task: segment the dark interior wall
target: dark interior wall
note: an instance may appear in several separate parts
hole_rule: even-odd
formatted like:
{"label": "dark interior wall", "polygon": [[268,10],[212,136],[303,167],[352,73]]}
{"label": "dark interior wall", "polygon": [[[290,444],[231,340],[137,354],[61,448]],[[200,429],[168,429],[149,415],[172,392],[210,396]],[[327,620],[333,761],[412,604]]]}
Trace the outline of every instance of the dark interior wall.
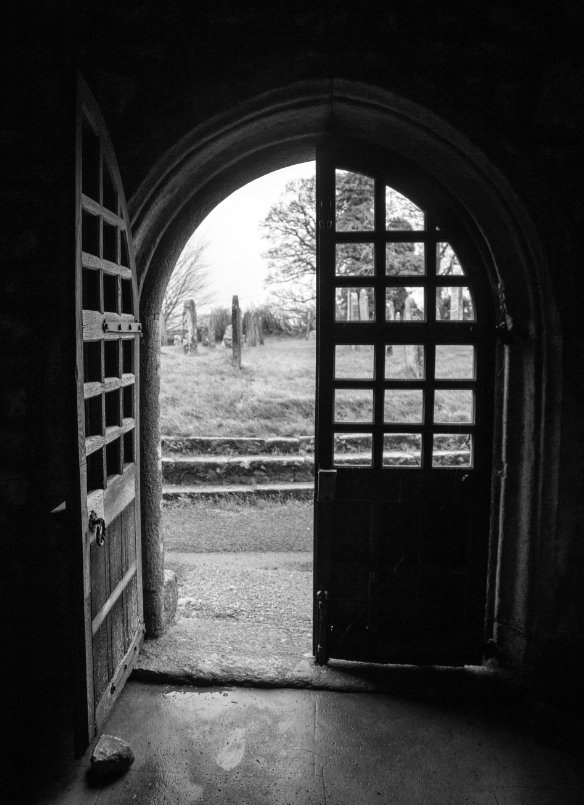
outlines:
{"label": "dark interior wall", "polygon": [[[15,666],[31,669],[31,649],[54,631],[67,638],[66,572],[71,546],[49,535],[50,509],[69,495],[75,480],[69,467],[76,450],[75,431],[65,427],[74,415],[68,307],[72,274],[67,247],[70,240],[73,71],[79,68],[101,106],[118,157],[128,199],[134,195],[159,160],[196,126],[263,92],[300,81],[337,77],[384,88],[437,114],[472,141],[505,176],[533,219],[548,271],[551,291],[559,316],[554,337],[562,344],[565,382],[560,391],[561,438],[557,445],[559,473],[550,472],[545,508],[557,506],[556,527],[533,547],[529,567],[529,618],[516,623],[510,606],[508,628],[528,639],[523,671],[536,692],[559,704],[577,701],[584,708],[579,676],[584,669],[583,642],[584,497],[582,491],[584,341],[581,334],[583,205],[582,132],[584,121],[584,65],[581,54],[583,12],[580,2],[558,2],[546,13],[534,4],[499,2],[449,10],[442,3],[429,13],[412,3],[392,4],[368,17],[366,3],[292,3],[165,2],[109,4],[60,2],[26,7],[4,19],[8,38],[2,49],[3,98],[0,127],[3,149],[1,282],[3,377],[0,442],[3,452],[0,521],[0,570],[4,593],[1,618]],[[43,672],[61,683],[67,676],[58,652],[45,653]],[[24,629],[39,621],[47,626]]]}

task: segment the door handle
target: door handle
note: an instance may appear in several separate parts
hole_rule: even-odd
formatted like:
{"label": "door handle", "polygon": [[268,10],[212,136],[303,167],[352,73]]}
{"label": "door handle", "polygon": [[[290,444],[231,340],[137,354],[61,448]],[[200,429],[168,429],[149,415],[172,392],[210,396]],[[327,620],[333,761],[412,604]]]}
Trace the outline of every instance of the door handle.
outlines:
{"label": "door handle", "polygon": [[102,547],[105,543],[106,531],[106,526],[104,518],[97,517],[96,512],[93,509],[90,513],[89,518],[88,525],[91,532],[96,532],[96,543],[98,547]]}
{"label": "door handle", "polygon": [[318,502],[325,503],[333,502],[335,499],[335,495],[337,470],[318,470]]}

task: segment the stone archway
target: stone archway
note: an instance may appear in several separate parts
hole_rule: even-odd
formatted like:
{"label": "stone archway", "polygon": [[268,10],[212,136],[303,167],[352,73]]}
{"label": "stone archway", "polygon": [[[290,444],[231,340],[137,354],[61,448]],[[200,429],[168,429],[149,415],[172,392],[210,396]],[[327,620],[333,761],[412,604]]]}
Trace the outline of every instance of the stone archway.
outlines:
{"label": "stone archway", "polygon": [[329,130],[386,148],[426,173],[457,204],[469,234],[486,259],[494,291],[500,298],[502,330],[498,418],[496,427],[491,549],[487,612],[487,636],[493,640],[502,659],[513,669],[523,668],[532,612],[529,578],[536,561],[540,535],[554,531],[557,468],[556,445],[559,407],[555,398],[561,375],[559,327],[542,254],[529,216],[507,181],[476,147],[441,119],[417,105],[378,88],[335,79],[297,84],[259,96],[191,131],[155,165],[130,202],[139,278],[141,316],[145,326],[142,366],[142,473],[144,584],[145,616],[149,633],[154,636],[163,630],[163,547],[159,537],[160,502],[158,314],[166,282],[186,241],[211,209],[237,188],[272,170],[313,158],[318,137]]}

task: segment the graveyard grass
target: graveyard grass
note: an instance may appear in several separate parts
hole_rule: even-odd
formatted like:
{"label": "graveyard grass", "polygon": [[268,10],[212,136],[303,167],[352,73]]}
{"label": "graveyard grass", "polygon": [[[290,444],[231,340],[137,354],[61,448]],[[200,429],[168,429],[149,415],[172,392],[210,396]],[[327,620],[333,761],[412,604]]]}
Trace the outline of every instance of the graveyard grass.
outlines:
{"label": "graveyard grass", "polygon": [[163,435],[184,436],[256,436],[261,437],[314,435],[315,371],[315,341],[301,338],[266,338],[265,346],[250,347],[243,345],[241,370],[232,367],[231,352],[218,343],[215,350],[199,346],[197,355],[184,355],[181,347],[161,347],[161,430]]}
{"label": "graveyard grass", "polygon": [[[231,352],[218,343],[214,350],[199,345],[197,355],[185,355],[180,347],[161,347],[161,430],[163,435],[182,436],[233,436],[237,437],[310,436],[314,434],[315,370],[315,341],[297,337],[266,337],[265,346],[243,347],[241,371],[231,365]],[[466,422],[472,419],[472,392],[453,390],[437,394],[438,422]],[[388,393],[385,402],[385,419],[389,422],[421,422],[421,392]],[[369,422],[372,416],[372,398],[369,392],[347,391],[337,397],[336,416],[338,422]],[[337,361],[337,373],[343,367],[341,376],[371,378],[373,352],[367,348],[346,351]],[[465,362],[454,348],[447,348],[442,367],[441,377],[461,377]],[[395,347],[386,364],[394,377],[404,376],[403,347]]]}

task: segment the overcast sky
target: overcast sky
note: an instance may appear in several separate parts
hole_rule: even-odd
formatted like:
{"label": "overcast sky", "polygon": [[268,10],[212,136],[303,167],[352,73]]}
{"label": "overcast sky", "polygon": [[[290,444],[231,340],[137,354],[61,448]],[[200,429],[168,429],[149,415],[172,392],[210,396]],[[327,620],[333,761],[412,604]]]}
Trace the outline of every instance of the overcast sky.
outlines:
{"label": "overcast sky", "polygon": [[[202,236],[208,243],[206,259],[212,270],[214,287],[217,292],[215,305],[231,305],[232,295],[237,294],[245,307],[252,303],[260,303],[267,294],[264,285],[266,266],[260,254],[267,248],[267,242],[260,237],[259,225],[266,215],[271,205],[277,200],[289,179],[314,176],[315,162],[308,162],[282,169],[266,175],[244,186],[228,197],[211,212],[196,231],[193,237]],[[225,236],[226,231],[230,233],[229,237]]]}

